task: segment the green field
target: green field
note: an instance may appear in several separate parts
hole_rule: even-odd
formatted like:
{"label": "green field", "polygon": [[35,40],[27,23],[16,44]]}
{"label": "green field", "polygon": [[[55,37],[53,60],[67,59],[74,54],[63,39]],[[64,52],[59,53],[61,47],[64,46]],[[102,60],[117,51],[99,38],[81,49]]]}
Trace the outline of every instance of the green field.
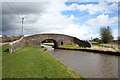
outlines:
{"label": "green field", "polygon": [[84,78],[83,78],[75,72],[65,66],[57,60],[49,55],[49,54],[43,51],[44,48],[36,47],[26,46],[21,49],[17,51],[12,54],[11,55],[8,51],[8,45],[4,45],[2,49],[2,78],[82,78],[79,80],[84,80]]}

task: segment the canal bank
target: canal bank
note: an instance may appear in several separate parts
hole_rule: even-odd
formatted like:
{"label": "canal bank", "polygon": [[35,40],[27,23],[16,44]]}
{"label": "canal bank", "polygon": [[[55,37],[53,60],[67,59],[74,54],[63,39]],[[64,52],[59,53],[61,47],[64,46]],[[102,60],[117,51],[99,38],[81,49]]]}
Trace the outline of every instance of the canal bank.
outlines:
{"label": "canal bank", "polygon": [[96,50],[84,49],[77,49],[65,48],[57,48],[60,49],[64,50],[68,50],[81,51],[88,52],[92,53],[90,52],[102,54],[111,55],[120,56],[120,53],[118,52],[105,51]]}
{"label": "canal bank", "polygon": [[[65,45],[65,46],[61,46],[58,49],[62,49],[62,50],[75,50],[75,51],[84,51],[84,52],[90,52],[91,53],[92,52],[92,53],[98,53],[98,54],[115,55],[115,56],[120,56],[120,52],[118,50],[116,51],[116,50],[115,51],[113,46],[105,46],[105,45],[100,45],[105,47],[102,47],[103,49],[101,49],[101,47],[98,47],[98,46],[92,46],[92,48],[84,48],[84,47],[78,47],[78,46],[72,45],[73,44]],[[97,49],[93,48],[93,47],[97,47]],[[112,47],[113,49],[111,50],[110,48]],[[106,48],[107,47],[107,48]],[[107,50],[106,50],[107,49]]]}
{"label": "canal bank", "polygon": [[120,59],[120,57],[111,55],[100,54],[96,54],[91,52],[75,51],[71,50],[67,50],[55,49],[50,46],[44,46],[48,48],[48,50],[46,52],[50,55],[55,58],[68,67],[76,72],[82,76],[86,78],[118,78],[118,59]]}

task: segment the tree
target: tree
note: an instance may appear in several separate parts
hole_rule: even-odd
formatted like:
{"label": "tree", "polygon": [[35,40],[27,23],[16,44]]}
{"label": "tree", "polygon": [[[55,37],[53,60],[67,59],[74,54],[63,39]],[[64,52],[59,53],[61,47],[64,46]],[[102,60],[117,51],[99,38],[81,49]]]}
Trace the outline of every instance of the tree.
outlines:
{"label": "tree", "polygon": [[109,43],[113,41],[113,37],[111,28],[108,26],[106,27],[101,27],[100,30],[101,41],[104,43]]}

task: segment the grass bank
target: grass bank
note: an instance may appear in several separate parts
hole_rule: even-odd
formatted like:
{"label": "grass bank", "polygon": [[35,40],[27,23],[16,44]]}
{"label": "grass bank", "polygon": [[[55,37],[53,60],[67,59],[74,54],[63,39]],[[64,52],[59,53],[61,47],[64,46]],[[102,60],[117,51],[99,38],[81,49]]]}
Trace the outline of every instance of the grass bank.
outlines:
{"label": "grass bank", "polygon": [[92,43],[92,46],[96,46],[100,47],[109,48],[115,49],[115,47],[106,45],[103,45],[99,43]]}
{"label": "grass bank", "polygon": [[[105,50],[105,51],[100,49],[100,47],[97,48],[99,49],[89,48],[79,47],[72,44],[68,44],[70,45],[60,46],[59,49],[72,50],[84,51],[91,52],[104,54],[113,55],[120,56],[119,52],[118,51],[114,52],[115,51]],[[103,46],[103,48],[108,47],[106,48],[111,48],[111,46],[104,46],[99,44],[99,45],[98,44],[94,44],[93,46],[97,45],[97,46]]]}
{"label": "grass bank", "polygon": [[2,78],[82,78],[79,80],[84,80],[84,78],[83,78],[75,72],[65,66],[57,60],[49,55],[49,54],[43,51],[44,49],[44,48],[28,46],[26,46],[21,49],[17,51],[12,54],[11,55],[8,51],[8,45],[3,45],[2,50]]}

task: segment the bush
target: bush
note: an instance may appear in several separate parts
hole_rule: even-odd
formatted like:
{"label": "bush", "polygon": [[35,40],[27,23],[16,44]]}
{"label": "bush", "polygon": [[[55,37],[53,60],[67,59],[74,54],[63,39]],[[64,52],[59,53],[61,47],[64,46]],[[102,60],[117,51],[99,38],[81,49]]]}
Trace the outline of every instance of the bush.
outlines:
{"label": "bush", "polygon": [[93,41],[98,42],[99,42],[100,39],[98,38],[94,38]]}

